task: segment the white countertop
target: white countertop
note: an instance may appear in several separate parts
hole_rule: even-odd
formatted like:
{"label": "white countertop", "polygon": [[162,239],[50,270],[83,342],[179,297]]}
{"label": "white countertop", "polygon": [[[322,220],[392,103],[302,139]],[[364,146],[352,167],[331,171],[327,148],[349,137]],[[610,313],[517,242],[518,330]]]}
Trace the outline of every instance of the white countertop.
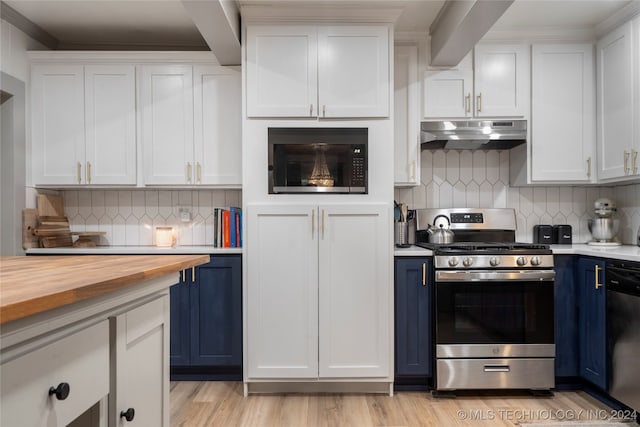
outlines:
{"label": "white countertop", "polygon": [[[575,244],[571,245],[550,245],[554,255],[581,255],[640,262],[640,247],[631,245],[624,245],[612,247],[600,247],[584,244]],[[394,248],[394,256],[432,256],[433,252],[424,248],[412,245],[410,248]]]}
{"label": "white countertop", "polygon": [[219,255],[234,254],[242,254],[243,248],[218,248],[211,246],[202,245],[200,246],[178,246],[174,248],[170,247],[142,246],[99,246],[91,248],[60,247],[56,248],[34,248],[26,250],[26,254],[53,255],[124,255],[131,254],[135,255],[148,254],[153,255],[157,254],[168,255],[193,254],[215,254]]}

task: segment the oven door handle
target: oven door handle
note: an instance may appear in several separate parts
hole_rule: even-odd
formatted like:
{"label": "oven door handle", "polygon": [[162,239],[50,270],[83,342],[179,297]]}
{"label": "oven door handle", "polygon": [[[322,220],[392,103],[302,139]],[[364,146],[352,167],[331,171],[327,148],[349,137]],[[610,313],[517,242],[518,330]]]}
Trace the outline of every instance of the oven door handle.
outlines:
{"label": "oven door handle", "polygon": [[435,282],[481,282],[504,281],[521,281],[534,282],[541,281],[543,282],[554,281],[556,273],[552,270],[513,270],[491,271],[469,270],[471,271],[437,271],[435,276]]}

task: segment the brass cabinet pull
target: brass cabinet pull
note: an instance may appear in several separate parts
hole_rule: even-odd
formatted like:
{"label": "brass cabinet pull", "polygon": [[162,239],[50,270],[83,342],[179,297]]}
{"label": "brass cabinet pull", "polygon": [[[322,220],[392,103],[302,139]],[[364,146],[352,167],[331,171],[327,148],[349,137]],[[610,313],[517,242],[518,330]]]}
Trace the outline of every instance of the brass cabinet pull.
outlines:
{"label": "brass cabinet pull", "polygon": [[191,268],[192,272],[191,282],[194,283],[196,282],[196,273],[195,266]]}
{"label": "brass cabinet pull", "polygon": [[87,175],[87,179],[86,177],[87,184],[90,184],[91,182],[91,164],[88,160],[86,169]]}
{"label": "brass cabinet pull", "polygon": [[425,286],[426,286],[426,263],[423,263],[422,266],[422,285]]}
{"label": "brass cabinet pull", "polygon": [[187,169],[186,173],[187,179],[187,183],[191,183],[192,179],[192,167],[190,162],[187,162]]}
{"label": "brass cabinet pull", "polygon": [[415,175],[416,167],[416,162],[414,161],[412,161],[412,166],[411,171],[412,169],[411,175],[411,179],[415,179],[416,173]]}
{"label": "brass cabinet pull", "polygon": [[599,273],[602,269],[600,266],[596,265],[595,268],[595,289],[599,289],[599,287],[603,286],[603,284],[599,282]]}
{"label": "brass cabinet pull", "polygon": [[637,174],[638,170],[637,161],[638,153],[639,152],[633,149],[631,150],[632,156],[632,166],[633,174]]}
{"label": "brass cabinet pull", "polygon": [[77,164],[77,178],[78,184],[81,184],[81,162],[78,161]]}
{"label": "brass cabinet pull", "polygon": [[481,93],[477,95],[477,112],[481,112],[482,110],[482,95]]}
{"label": "brass cabinet pull", "polygon": [[587,177],[590,178],[591,176],[591,157],[588,157],[587,160]]}
{"label": "brass cabinet pull", "polygon": [[197,183],[200,184],[201,182],[201,166],[199,162],[196,162],[196,175]]}
{"label": "brass cabinet pull", "polygon": [[323,117],[326,117],[326,105],[323,105]]}
{"label": "brass cabinet pull", "polygon": [[312,240],[315,234],[315,209],[313,209],[312,212],[311,231],[312,229]]}
{"label": "brass cabinet pull", "polygon": [[323,208],[322,212],[322,216],[321,220],[322,226],[322,239],[324,239],[325,227],[325,213]]}
{"label": "brass cabinet pull", "polygon": [[630,156],[630,152],[625,150],[624,153],[624,172],[626,176],[628,174],[630,169],[628,166],[628,161]]}
{"label": "brass cabinet pull", "polygon": [[472,94],[468,93],[465,98],[465,113],[470,113],[471,111],[471,95]]}

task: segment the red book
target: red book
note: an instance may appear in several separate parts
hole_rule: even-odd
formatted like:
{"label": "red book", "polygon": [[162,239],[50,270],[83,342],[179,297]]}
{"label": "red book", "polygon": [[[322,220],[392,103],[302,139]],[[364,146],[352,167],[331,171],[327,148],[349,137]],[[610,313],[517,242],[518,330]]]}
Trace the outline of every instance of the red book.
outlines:
{"label": "red book", "polygon": [[223,247],[227,247],[226,248],[230,247],[230,214],[229,210],[224,210],[223,213]]}

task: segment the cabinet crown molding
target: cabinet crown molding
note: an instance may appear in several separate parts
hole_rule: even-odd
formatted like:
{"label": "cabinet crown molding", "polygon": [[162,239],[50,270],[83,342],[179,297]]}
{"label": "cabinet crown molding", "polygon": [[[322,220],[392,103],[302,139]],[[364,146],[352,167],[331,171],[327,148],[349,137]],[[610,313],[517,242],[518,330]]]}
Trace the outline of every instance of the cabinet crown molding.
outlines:
{"label": "cabinet crown molding", "polygon": [[221,65],[213,53],[208,51],[28,51],[27,54],[31,63],[40,63],[66,61],[72,61],[77,64],[96,63],[108,63],[117,62],[121,64],[186,63],[199,63],[211,65]]}
{"label": "cabinet crown molding", "polygon": [[306,23],[388,23],[394,23],[403,12],[403,8],[395,7],[378,8],[374,9],[348,7],[335,5],[331,7],[312,5],[305,6],[297,4],[293,8],[289,2],[282,2],[282,4],[269,6],[249,5],[241,7],[241,15],[244,23],[277,22]]}

